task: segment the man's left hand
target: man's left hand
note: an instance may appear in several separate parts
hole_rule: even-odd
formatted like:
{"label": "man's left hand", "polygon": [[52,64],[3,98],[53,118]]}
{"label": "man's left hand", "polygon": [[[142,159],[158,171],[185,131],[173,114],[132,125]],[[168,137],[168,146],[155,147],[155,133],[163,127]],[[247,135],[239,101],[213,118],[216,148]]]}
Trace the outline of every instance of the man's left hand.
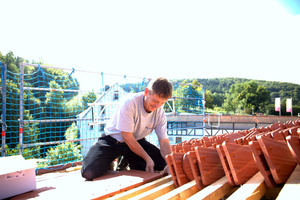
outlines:
{"label": "man's left hand", "polygon": [[163,174],[167,174],[170,175],[170,171],[168,165],[166,165],[164,169],[161,173]]}

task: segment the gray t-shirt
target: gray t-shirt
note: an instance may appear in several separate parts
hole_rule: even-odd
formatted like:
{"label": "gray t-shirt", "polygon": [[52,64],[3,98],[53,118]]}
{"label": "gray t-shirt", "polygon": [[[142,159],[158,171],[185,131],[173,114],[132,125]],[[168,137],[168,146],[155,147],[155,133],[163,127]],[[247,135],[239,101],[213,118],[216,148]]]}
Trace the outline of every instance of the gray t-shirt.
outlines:
{"label": "gray t-shirt", "polygon": [[157,108],[156,110],[150,113],[146,112],[143,105],[144,92],[134,94],[130,94],[126,99],[121,101],[110,119],[106,125],[105,130],[104,128],[106,134],[114,138],[120,142],[124,142],[121,132],[132,132],[136,140],[140,140],[140,139],[144,138],[154,130],[159,140],[167,139],[167,120],[164,111],[162,107]]}

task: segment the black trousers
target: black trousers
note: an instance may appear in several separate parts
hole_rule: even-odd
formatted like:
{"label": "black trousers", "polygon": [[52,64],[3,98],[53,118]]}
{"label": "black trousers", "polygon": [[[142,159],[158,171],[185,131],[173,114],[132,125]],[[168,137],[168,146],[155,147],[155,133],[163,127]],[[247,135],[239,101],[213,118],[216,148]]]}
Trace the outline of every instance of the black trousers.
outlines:
{"label": "black trousers", "polygon": [[[146,163],[143,158],[140,157],[131,151],[127,144],[118,142],[118,141],[110,136],[104,136],[99,138],[97,142],[93,144],[84,158],[82,163],[82,167],[81,171],[82,177],[86,178],[87,180],[91,180],[97,177],[104,175],[110,168],[111,162],[120,156],[124,156],[124,159],[126,159],[129,165],[130,169],[141,170],[145,171],[146,167]],[[162,157],[158,148],[144,139],[138,140],[138,142],[147,153],[151,157],[155,164],[154,169],[159,171],[163,170],[166,165],[164,158]]]}

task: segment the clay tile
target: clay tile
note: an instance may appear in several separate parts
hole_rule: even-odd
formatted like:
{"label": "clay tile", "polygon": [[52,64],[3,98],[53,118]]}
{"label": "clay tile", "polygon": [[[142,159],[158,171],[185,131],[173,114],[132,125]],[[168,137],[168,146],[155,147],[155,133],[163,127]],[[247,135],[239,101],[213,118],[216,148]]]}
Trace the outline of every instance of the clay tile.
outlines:
{"label": "clay tile", "polygon": [[276,131],[271,132],[271,134],[273,138],[273,139],[278,140],[285,140],[285,138],[282,133],[281,130],[283,129],[279,128],[275,130]]}
{"label": "clay tile", "polygon": [[300,144],[299,137],[297,136],[290,135],[286,137],[286,139],[287,143],[292,155],[295,159],[297,162],[299,166],[300,164]]}
{"label": "clay tile", "polygon": [[269,167],[275,182],[278,184],[285,183],[293,171],[297,163],[292,155],[288,146],[286,142],[280,140],[278,141],[271,138],[268,138],[262,136],[258,138],[258,141],[262,150],[264,154]]}
{"label": "clay tile", "polygon": [[297,126],[295,127],[291,127],[293,128],[289,129],[289,134],[291,135],[298,136],[297,131],[299,127]]}

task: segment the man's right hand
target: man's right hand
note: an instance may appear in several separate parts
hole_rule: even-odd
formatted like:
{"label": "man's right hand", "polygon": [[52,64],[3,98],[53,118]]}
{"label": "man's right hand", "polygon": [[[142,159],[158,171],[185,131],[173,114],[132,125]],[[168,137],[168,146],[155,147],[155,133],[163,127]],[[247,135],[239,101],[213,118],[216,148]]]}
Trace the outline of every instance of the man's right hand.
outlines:
{"label": "man's right hand", "polygon": [[149,172],[154,173],[154,165],[155,165],[152,159],[149,157],[149,158],[146,162],[146,172]]}

